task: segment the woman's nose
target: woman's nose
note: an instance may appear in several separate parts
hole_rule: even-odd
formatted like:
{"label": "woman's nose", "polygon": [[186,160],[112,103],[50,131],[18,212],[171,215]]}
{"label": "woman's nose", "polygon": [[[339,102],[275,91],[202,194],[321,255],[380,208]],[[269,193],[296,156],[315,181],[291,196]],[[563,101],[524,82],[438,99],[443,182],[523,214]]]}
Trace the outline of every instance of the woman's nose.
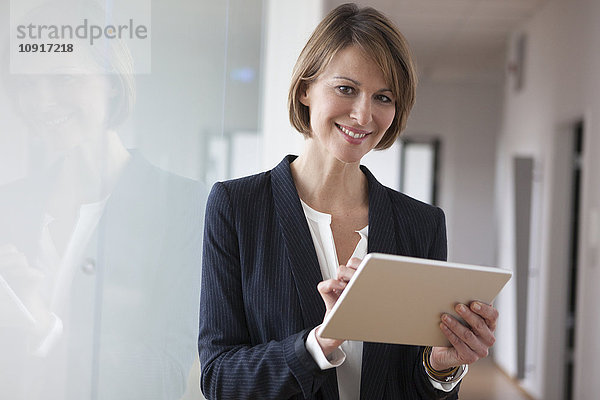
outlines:
{"label": "woman's nose", "polygon": [[362,126],[364,126],[371,122],[372,118],[371,103],[371,99],[366,96],[359,96],[354,103],[352,113],[350,116],[355,120]]}
{"label": "woman's nose", "polygon": [[19,90],[20,103],[23,113],[31,112],[38,113],[43,112],[50,108],[56,106],[57,96],[54,89],[48,79],[40,78],[31,80]]}
{"label": "woman's nose", "polygon": [[51,108],[57,105],[59,98],[59,94],[57,88],[52,79],[42,79],[38,86],[39,105],[42,111],[45,111],[46,108]]}

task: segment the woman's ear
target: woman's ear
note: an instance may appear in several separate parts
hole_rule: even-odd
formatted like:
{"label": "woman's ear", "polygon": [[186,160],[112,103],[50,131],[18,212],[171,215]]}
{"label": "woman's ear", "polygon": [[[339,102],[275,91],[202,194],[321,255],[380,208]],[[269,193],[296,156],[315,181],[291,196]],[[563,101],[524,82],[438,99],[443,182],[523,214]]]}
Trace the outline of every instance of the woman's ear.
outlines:
{"label": "woman's ear", "polygon": [[310,100],[309,93],[309,87],[304,81],[299,89],[299,98],[300,103],[307,107],[309,107]]}

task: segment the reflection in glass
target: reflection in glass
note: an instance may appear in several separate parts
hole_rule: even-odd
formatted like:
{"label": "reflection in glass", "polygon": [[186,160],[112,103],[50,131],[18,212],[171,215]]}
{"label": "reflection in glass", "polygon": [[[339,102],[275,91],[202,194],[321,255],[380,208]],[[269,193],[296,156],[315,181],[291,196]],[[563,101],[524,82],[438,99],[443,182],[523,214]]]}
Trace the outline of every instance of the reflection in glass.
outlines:
{"label": "reflection in glass", "polygon": [[[117,40],[107,40],[92,51],[81,50],[76,57],[38,65],[36,73],[17,75],[4,74],[4,83],[16,114],[27,127],[29,161],[27,175],[0,187],[0,391],[4,399],[177,399],[183,395],[196,353],[197,320],[203,204],[206,190],[201,184],[155,167],[139,151],[126,148],[118,131],[133,109],[135,90],[132,60],[127,48]],[[92,21],[105,15],[101,9],[79,2],[76,9],[53,2],[32,11],[32,15],[63,19],[85,15]]]}

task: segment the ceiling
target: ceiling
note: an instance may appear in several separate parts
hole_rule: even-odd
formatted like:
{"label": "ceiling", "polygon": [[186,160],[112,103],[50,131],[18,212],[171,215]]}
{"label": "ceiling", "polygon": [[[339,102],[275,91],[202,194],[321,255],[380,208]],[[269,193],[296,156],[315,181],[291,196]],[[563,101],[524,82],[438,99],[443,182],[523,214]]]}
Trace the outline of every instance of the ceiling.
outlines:
{"label": "ceiling", "polygon": [[[504,75],[505,57],[508,35],[539,10],[547,0],[370,0],[359,3],[364,6],[371,6],[383,12],[393,19],[408,40],[414,53],[421,81],[452,82],[501,82]],[[342,0],[326,0],[329,10],[348,1]]]}

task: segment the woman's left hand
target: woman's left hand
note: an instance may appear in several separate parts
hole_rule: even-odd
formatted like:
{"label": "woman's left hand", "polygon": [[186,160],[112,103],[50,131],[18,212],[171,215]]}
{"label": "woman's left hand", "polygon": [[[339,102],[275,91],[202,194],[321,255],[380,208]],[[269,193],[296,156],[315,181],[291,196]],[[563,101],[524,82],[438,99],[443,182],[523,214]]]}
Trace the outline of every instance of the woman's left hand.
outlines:
{"label": "woman's left hand", "polygon": [[498,311],[492,306],[475,300],[468,305],[459,304],[454,308],[458,314],[469,326],[464,325],[455,318],[447,314],[443,314],[440,328],[453,347],[434,347],[431,354],[430,363],[433,368],[440,371],[445,369],[464,364],[470,364],[488,355],[488,350],[495,342],[494,334],[498,317]]}

